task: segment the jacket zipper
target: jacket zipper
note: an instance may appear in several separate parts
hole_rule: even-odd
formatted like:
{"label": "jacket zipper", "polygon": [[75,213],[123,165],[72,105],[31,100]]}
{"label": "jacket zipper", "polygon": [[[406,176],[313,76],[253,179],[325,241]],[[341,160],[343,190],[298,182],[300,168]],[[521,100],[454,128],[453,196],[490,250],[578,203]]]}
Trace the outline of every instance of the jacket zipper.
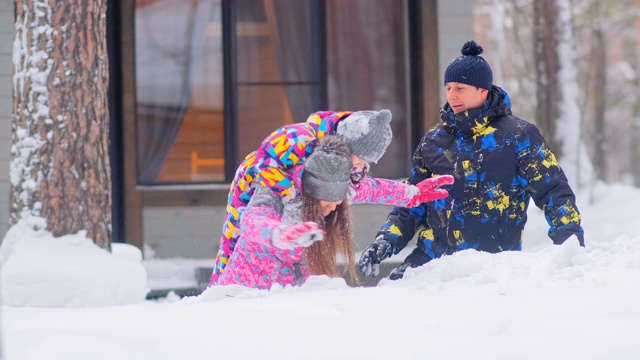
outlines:
{"label": "jacket zipper", "polygon": [[476,190],[476,195],[480,196],[481,194],[481,182],[483,157],[483,153],[480,153],[478,159],[477,175]]}

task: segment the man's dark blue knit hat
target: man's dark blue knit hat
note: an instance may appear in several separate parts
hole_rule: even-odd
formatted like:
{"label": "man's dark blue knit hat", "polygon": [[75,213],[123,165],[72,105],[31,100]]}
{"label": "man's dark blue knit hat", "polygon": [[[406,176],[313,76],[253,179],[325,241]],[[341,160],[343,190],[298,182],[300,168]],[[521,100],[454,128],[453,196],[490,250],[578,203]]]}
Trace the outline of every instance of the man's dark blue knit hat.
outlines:
{"label": "man's dark blue knit hat", "polygon": [[461,50],[462,56],[455,59],[450,63],[445,72],[444,81],[445,85],[450,82],[456,82],[474,86],[480,88],[490,90],[493,82],[492,70],[486,60],[479,55],[483,53],[483,48],[474,41],[468,41],[463,46]]}

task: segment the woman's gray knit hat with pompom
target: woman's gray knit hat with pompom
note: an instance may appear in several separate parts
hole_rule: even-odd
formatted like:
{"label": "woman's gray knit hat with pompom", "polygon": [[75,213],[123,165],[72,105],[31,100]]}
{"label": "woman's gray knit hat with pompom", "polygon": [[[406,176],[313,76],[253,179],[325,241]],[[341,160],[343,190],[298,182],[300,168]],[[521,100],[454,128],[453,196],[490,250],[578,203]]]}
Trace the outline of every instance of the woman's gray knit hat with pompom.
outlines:
{"label": "woman's gray knit hat with pompom", "polygon": [[392,115],[388,109],[377,111],[358,111],[354,112],[345,119],[338,123],[337,133],[343,136],[352,153],[364,161],[371,163],[376,163],[384,154],[392,139],[392,131],[390,125]]}
{"label": "woman's gray knit hat with pompom", "polygon": [[302,176],[302,187],[305,192],[317,199],[327,201],[338,201],[342,200],[346,197],[347,189],[349,183],[352,166],[349,148],[341,135],[329,135],[324,138],[319,140],[313,152],[307,159],[304,164],[305,167]]}
{"label": "woman's gray knit hat with pompom", "polygon": [[491,68],[485,59],[480,56],[483,52],[483,48],[473,41],[468,41],[463,46],[461,50],[461,56],[453,60],[446,69],[444,77],[444,84],[455,82],[469,85],[488,90],[492,89],[493,78]]}

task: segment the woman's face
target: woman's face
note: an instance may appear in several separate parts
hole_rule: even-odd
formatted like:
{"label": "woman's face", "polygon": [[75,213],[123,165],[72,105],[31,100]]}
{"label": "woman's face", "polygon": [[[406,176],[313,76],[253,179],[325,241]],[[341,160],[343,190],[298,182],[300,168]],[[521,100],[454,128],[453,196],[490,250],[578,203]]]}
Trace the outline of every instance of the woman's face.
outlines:
{"label": "woman's face", "polygon": [[320,205],[322,212],[325,217],[329,215],[331,212],[335,210],[337,206],[342,204],[343,200],[332,202],[333,201],[328,201],[320,200]]}
{"label": "woman's face", "polygon": [[363,168],[365,167],[367,163],[354,154],[351,154],[351,159],[353,167],[358,168]]}

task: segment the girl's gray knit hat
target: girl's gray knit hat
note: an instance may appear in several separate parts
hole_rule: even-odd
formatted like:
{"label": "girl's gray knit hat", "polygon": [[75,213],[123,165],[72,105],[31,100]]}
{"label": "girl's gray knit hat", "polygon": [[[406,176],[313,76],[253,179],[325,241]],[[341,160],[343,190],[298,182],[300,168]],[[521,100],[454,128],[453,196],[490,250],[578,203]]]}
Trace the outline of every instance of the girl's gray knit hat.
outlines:
{"label": "girl's gray knit hat", "polygon": [[392,139],[392,131],[390,126],[390,122],[392,117],[391,112],[387,109],[377,111],[358,111],[354,112],[346,118],[338,123],[337,134],[342,135],[353,154],[365,161],[371,163],[376,163],[384,154]]}
{"label": "girl's gray knit hat", "polygon": [[305,167],[302,176],[302,190],[317,199],[327,201],[338,201],[342,200],[346,197],[347,189],[349,183],[352,166],[349,148],[342,137],[338,135],[329,135],[319,141],[313,152],[307,159],[304,164]]}

